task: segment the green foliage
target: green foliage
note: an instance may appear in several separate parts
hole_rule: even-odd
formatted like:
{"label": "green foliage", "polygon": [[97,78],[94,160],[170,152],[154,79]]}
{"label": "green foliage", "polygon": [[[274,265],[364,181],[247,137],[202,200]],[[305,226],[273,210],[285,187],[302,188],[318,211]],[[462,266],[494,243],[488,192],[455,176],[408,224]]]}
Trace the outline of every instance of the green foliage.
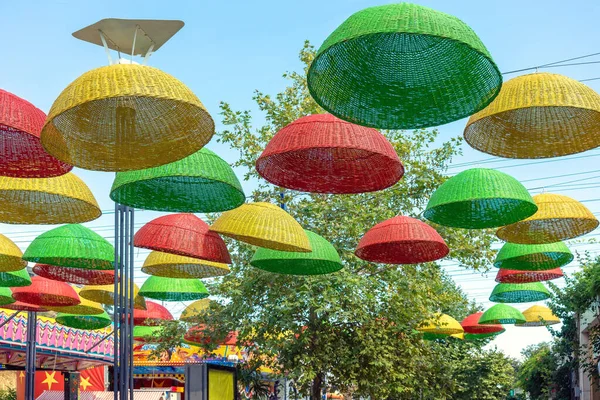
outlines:
{"label": "green foliage", "polygon": [[17,393],[15,388],[6,388],[8,389],[4,389],[0,390],[0,400],[17,400]]}
{"label": "green foliage", "polygon": [[532,400],[537,400],[548,399],[553,388],[555,379],[554,375],[558,367],[558,361],[555,355],[552,351],[550,343],[542,343],[540,344],[532,345],[523,350],[522,353],[525,359],[519,371],[518,379],[520,387],[524,389],[529,395]]}

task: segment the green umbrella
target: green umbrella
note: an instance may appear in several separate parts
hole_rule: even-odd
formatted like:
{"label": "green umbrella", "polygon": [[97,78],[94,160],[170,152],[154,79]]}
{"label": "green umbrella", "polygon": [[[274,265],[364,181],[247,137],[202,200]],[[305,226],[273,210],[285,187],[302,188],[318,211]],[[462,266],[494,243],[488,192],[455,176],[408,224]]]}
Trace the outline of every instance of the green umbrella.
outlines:
{"label": "green umbrella", "polygon": [[133,335],[135,340],[147,342],[156,342],[161,341],[154,335],[159,335],[164,328],[165,327],[159,326],[135,326],[133,331]]}
{"label": "green umbrella", "polygon": [[156,276],[150,276],[143,284],[139,291],[139,295],[156,300],[171,301],[187,301],[196,300],[208,297],[209,294],[202,282],[198,279],[186,279],[168,278]]}
{"label": "green umbrella", "polygon": [[495,286],[489,299],[490,301],[498,303],[520,303],[533,302],[545,300],[550,297],[550,293],[546,287],[540,282],[533,282],[529,283],[522,283],[518,284],[506,283],[500,283]]}
{"label": "green umbrella", "polygon": [[90,229],[78,224],[67,224],[43,233],[33,240],[23,255],[23,259],[28,261],[57,266],[101,270],[112,270],[114,259],[114,247],[104,238]]}
{"label": "green umbrella", "polygon": [[15,303],[16,300],[12,297],[12,291],[7,287],[0,287],[0,306]]}
{"label": "green umbrella", "polygon": [[244,203],[245,197],[240,183],[233,170],[227,162],[208,149],[203,148],[199,151],[178,161],[152,168],[117,173],[110,194],[111,199],[122,204],[137,208],[160,211],[201,213],[226,211],[237,207]]}
{"label": "green umbrella", "polygon": [[502,331],[487,333],[471,334],[473,333],[465,333],[464,338],[466,340],[477,340],[489,338],[492,338],[505,332],[504,328]]}
{"label": "green umbrella", "polygon": [[0,272],[0,287],[22,287],[31,285],[31,278],[26,268],[17,271],[7,272]]}
{"label": "green umbrella", "polygon": [[474,229],[492,228],[507,225],[524,219],[534,214],[538,208],[525,187],[514,178],[504,173],[490,169],[474,168],[462,172],[447,180],[432,194],[423,216],[431,221],[441,225],[452,227]]}
{"label": "green umbrella", "polygon": [[91,330],[101,329],[111,325],[112,321],[107,313],[103,312],[102,314],[94,315],[82,315],[63,313],[58,313],[55,319],[58,324],[78,329]]}
{"label": "green umbrella", "polygon": [[266,271],[284,274],[297,275],[314,275],[331,273],[340,270],[343,266],[340,258],[334,247],[326,240],[322,237],[312,232],[306,231],[312,251],[307,253],[282,251],[263,248],[258,248],[250,262],[252,266]]}
{"label": "green umbrella", "polygon": [[524,316],[520,311],[513,307],[509,306],[505,304],[496,304],[484,312],[480,318],[478,323],[482,325],[489,324],[509,324],[522,323],[526,322],[526,318]]}
{"label": "green umbrella", "polygon": [[505,243],[497,254],[494,264],[497,268],[512,270],[527,271],[532,271],[549,270],[561,267],[570,263],[574,257],[566,245],[562,241],[548,244],[525,244]]}

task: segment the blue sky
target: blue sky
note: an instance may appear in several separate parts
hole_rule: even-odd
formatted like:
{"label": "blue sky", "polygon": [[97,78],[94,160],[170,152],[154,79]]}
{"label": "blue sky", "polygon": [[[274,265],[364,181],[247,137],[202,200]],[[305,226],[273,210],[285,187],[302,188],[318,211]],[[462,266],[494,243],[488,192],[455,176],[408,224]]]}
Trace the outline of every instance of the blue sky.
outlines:
{"label": "blue sky", "polygon": [[[251,97],[255,89],[274,94],[286,85],[281,73],[299,68],[298,52],[306,38],[317,46],[349,15],[363,8],[387,3],[383,1],[352,0],[262,1],[145,1],[31,0],[29,1],[0,1],[0,13],[3,17],[3,61],[0,65],[0,87],[27,99],[46,112],[63,88],[84,72],[108,63],[102,48],[73,39],[71,33],[102,18],[129,18],[182,19],[187,24],[172,40],[152,56],[149,64],[168,72],[184,82],[198,95],[220,127],[218,105],[220,101],[230,102],[234,108],[255,110]],[[458,16],[475,30],[489,50],[502,71],[524,68],[600,51],[597,39],[600,35],[600,2],[594,1],[470,1],[430,0],[417,3]],[[578,177],[546,179],[553,176],[599,169],[596,156],[520,166],[524,161],[501,161],[480,166],[497,167],[521,180],[530,188],[570,181]],[[476,274],[466,274],[450,264],[447,269],[472,298],[484,303],[494,284],[495,271],[491,271],[486,278]],[[512,328],[495,340],[499,347],[515,357],[524,345],[549,338],[543,329]],[[90,186],[103,209],[112,209],[108,193],[114,174],[75,170]],[[23,250],[33,238],[48,227],[29,227],[0,225],[0,231],[15,240]],[[556,68],[548,71],[562,73],[576,79],[600,77],[600,64],[574,67]],[[565,194],[581,200],[599,198],[597,188],[556,186],[546,190]],[[465,146],[464,155],[454,162],[458,165],[449,171],[455,173],[465,168],[461,163],[491,158]],[[461,135],[466,119],[440,127],[442,139]],[[112,215],[107,215],[87,225],[110,237]],[[236,153],[213,141],[208,146],[229,161],[236,159]],[[140,224],[155,217],[156,213],[137,213],[136,221]],[[585,203],[594,212],[600,213],[600,202]],[[600,90],[600,80],[588,83],[594,90]],[[172,304],[175,313],[180,312],[184,304]],[[594,149],[584,155],[600,155],[600,151]],[[137,262],[142,263],[145,253],[139,252]],[[577,249],[590,249],[594,247],[578,245]],[[594,174],[583,174],[583,178],[594,178]],[[140,276],[136,281],[141,284],[144,278]]]}

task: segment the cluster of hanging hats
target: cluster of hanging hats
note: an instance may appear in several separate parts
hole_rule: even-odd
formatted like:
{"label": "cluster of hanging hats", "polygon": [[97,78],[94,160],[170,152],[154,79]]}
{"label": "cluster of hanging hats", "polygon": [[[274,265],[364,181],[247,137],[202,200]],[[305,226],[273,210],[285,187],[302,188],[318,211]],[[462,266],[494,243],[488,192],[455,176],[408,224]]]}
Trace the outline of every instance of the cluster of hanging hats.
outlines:
{"label": "cluster of hanging hats", "polygon": [[330,114],[317,114],[302,117],[281,129],[269,142],[256,162],[256,168],[260,175],[268,181],[278,186],[308,192],[341,194],[346,193],[360,193],[381,190],[391,186],[400,180],[404,173],[403,165],[393,147],[381,133],[374,129],[353,124],[339,119]]}
{"label": "cluster of hanging hats", "polygon": [[438,234],[436,230],[423,222],[407,216],[397,216],[377,224],[364,234],[358,244],[355,255],[364,260],[377,263],[396,264],[414,264],[434,261],[443,258],[449,253],[449,249],[442,237]]}
{"label": "cluster of hanging hats", "polygon": [[112,186],[110,197],[116,202],[133,207],[150,210],[162,211],[202,213],[226,211],[237,207],[244,203],[245,196],[239,181],[229,164],[207,148],[203,148],[195,153],[178,161],[152,168],[132,171],[118,172]]}
{"label": "cluster of hanging hats", "polygon": [[437,126],[466,117],[486,107],[500,91],[502,77],[490,54],[473,30],[456,17],[415,4],[401,3],[367,8],[352,15],[329,36],[319,49],[309,69],[307,78],[308,88],[315,101],[326,110],[342,119],[362,125],[385,129],[402,129]]}
{"label": "cluster of hanging hats", "polygon": [[433,222],[444,226],[473,229],[478,229],[499,227],[520,221],[534,214],[538,208],[526,188],[514,178],[504,173],[491,169],[475,168],[463,171],[444,182],[432,195],[424,212],[424,217]]}
{"label": "cluster of hanging hats", "polygon": [[600,146],[600,95],[584,84],[561,75],[549,73],[535,73],[516,77],[503,84],[500,93],[492,103],[484,109],[470,117],[464,132],[465,140],[474,148],[480,151],[501,157],[525,159],[556,157],[585,151]]}
{"label": "cluster of hanging hats", "polygon": [[276,250],[265,248],[258,248],[251,260],[250,264],[255,267],[270,272],[294,275],[316,275],[333,273],[343,268],[340,257],[335,248],[325,239],[316,233],[309,231],[305,231],[309,241],[311,252],[293,252]]}

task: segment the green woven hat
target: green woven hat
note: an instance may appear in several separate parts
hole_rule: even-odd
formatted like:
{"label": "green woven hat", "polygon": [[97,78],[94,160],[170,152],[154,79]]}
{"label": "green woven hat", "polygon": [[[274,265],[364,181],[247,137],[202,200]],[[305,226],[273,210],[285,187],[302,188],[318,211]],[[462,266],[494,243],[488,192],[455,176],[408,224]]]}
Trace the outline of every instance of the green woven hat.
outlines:
{"label": "green woven hat", "polygon": [[153,335],[159,335],[164,328],[161,326],[134,326],[133,333],[135,340],[146,342],[157,342],[161,340]]}
{"label": "green woven hat", "polygon": [[17,271],[7,272],[0,272],[0,287],[23,287],[31,285],[31,278],[26,268]]}
{"label": "green woven hat", "polygon": [[90,229],[78,224],[69,224],[55,228],[40,235],[33,240],[23,255],[23,259],[28,261],[57,266],[101,270],[112,270],[114,259],[114,247],[104,238]]}
{"label": "green woven hat", "polygon": [[343,267],[341,260],[335,248],[326,240],[322,237],[305,229],[312,251],[307,253],[281,251],[263,248],[258,248],[250,262],[252,266],[267,271],[277,273],[295,275],[313,275],[326,274],[338,271]]}
{"label": "green woven hat", "polygon": [[497,254],[496,259],[494,263],[495,267],[509,270],[532,271],[549,270],[561,267],[570,263],[574,257],[566,245],[562,242],[554,242],[556,243],[531,245],[525,244],[505,243]]}
{"label": "green woven hat", "polygon": [[474,168],[462,172],[444,182],[432,195],[424,213],[424,217],[438,224],[451,227],[474,229],[492,228],[507,225],[524,219],[534,214],[537,210],[537,206],[525,187],[514,178],[504,173],[492,169]]}
{"label": "green woven hat", "polygon": [[501,283],[496,285],[491,294],[489,300],[498,303],[522,303],[540,301],[548,299],[550,297],[550,293],[546,287],[540,282],[532,282],[530,283],[513,284],[509,283]]}
{"label": "green woven hat", "polygon": [[317,103],[332,114],[342,119],[362,125],[384,129],[404,129],[437,126],[466,117],[484,108],[498,95],[502,82],[502,76],[488,51],[473,30],[456,17],[415,4],[401,3],[367,8],[352,15],[335,30],[320,47],[308,73],[307,82],[310,93]]}
{"label": "green woven hat", "polygon": [[94,315],[82,315],[63,313],[58,313],[55,319],[57,323],[66,326],[77,329],[90,330],[102,329],[111,325],[112,321],[107,313],[103,312],[102,314]]}
{"label": "green woven hat", "polygon": [[110,197],[116,202],[136,208],[159,211],[203,213],[226,211],[237,207],[244,203],[245,197],[240,183],[233,170],[227,162],[208,149],[203,149],[181,160],[153,168],[123,172],[118,172],[112,186]]}
{"label": "green woven hat", "polygon": [[524,323],[526,320],[524,316],[520,311],[513,307],[509,306],[505,304],[496,304],[484,312],[480,318],[478,323],[482,325],[489,324],[507,324]]}
{"label": "green woven hat", "polygon": [[150,276],[143,284],[139,292],[140,295],[151,299],[167,301],[187,301],[196,300],[208,297],[209,293],[203,284],[199,279],[186,279],[168,278],[156,276]]}
{"label": "green woven hat", "polygon": [[12,291],[7,287],[0,287],[0,306],[15,303],[16,300],[12,297]]}
{"label": "green woven hat", "polygon": [[505,328],[501,331],[489,333],[471,334],[473,333],[465,333],[464,338],[466,340],[477,340],[495,337],[496,336],[505,332]]}

